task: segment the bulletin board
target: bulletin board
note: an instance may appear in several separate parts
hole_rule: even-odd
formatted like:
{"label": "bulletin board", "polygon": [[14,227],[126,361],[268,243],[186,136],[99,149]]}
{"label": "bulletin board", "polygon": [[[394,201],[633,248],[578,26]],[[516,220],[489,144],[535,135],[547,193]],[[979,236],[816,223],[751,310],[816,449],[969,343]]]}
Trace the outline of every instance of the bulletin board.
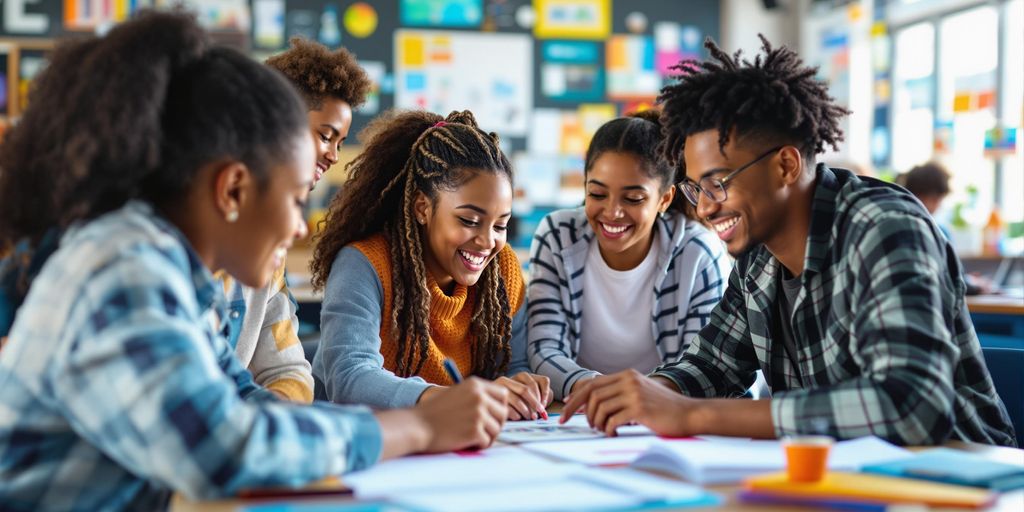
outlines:
{"label": "bulletin board", "polygon": [[533,43],[529,35],[419,30],[400,30],[395,33],[395,106],[402,108],[421,108],[444,115],[453,110],[470,109],[483,129],[499,131],[508,136],[525,136],[533,103],[532,53]]}

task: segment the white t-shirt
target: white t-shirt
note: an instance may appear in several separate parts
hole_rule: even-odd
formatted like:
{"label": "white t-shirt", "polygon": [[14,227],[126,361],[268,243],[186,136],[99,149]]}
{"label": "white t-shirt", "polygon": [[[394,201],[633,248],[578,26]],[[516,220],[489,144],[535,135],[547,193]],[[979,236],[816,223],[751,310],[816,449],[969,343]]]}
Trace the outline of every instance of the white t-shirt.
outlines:
{"label": "white t-shirt", "polygon": [[654,288],[657,271],[658,238],[654,237],[650,250],[644,260],[635,268],[620,272],[609,267],[602,257],[596,240],[590,245],[582,278],[580,350],[576,361],[581,367],[608,374],[631,368],[646,374],[661,364],[661,359],[656,347],[651,318],[654,302]]}

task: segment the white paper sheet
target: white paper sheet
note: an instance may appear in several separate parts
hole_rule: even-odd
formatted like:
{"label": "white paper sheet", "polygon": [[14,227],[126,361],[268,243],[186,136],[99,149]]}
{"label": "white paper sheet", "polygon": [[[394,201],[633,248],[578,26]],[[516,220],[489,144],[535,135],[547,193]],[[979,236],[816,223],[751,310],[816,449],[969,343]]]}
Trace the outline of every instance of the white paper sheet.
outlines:
{"label": "white paper sheet", "polygon": [[404,457],[383,462],[368,469],[343,476],[345,484],[353,488],[357,497],[371,499],[389,496],[396,493],[419,490],[432,490],[480,488],[491,484],[500,485],[532,480],[554,480],[571,472],[576,467],[571,464],[558,463],[512,446],[503,446],[480,451]]}

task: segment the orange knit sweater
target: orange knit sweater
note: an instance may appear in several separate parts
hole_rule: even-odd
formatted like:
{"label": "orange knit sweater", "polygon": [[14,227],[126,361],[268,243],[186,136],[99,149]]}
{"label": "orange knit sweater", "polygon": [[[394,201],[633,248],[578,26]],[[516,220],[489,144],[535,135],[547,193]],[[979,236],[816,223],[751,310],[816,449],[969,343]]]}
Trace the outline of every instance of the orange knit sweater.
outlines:
{"label": "orange knit sweater", "polygon": [[[443,367],[444,358],[451,358],[464,376],[473,374],[471,351],[475,338],[471,331],[471,317],[476,305],[476,287],[469,288],[456,283],[453,293],[449,296],[442,291],[434,279],[428,276],[428,287],[431,297],[429,326],[430,337],[427,357],[418,375],[428,382],[439,385],[449,385],[453,384]],[[384,359],[384,368],[394,372],[397,367],[397,342],[390,333],[390,317],[393,297],[392,278],[392,268],[388,244],[383,235],[379,234],[351,244],[364,254],[376,271],[384,290],[380,331],[381,353]],[[520,264],[513,250],[506,245],[491,264],[498,264],[505,280],[510,302],[510,312],[514,316],[524,302],[525,286]]]}

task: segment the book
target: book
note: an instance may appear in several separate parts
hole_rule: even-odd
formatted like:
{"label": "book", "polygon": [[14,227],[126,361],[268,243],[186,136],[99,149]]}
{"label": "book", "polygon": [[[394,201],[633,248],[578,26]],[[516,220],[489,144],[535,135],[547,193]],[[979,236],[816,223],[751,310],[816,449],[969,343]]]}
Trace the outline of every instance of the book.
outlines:
{"label": "book", "polygon": [[[684,439],[680,440],[659,440],[654,442],[631,463],[633,467],[665,472],[698,484],[719,484],[736,483],[751,475],[779,471],[785,468],[785,456],[781,441],[712,439]],[[857,471],[864,465],[909,457],[911,452],[875,437],[865,437],[857,439],[839,442],[834,445],[829,456],[828,467],[832,470]]]}
{"label": "book", "polygon": [[829,472],[821,481],[807,483],[790,481],[785,472],[749,477],[744,483],[745,491],[755,496],[812,500],[874,503],[926,505],[932,507],[984,508],[993,504],[998,497],[996,493],[986,490],[954,485],[861,473]]}
{"label": "book", "polygon": [[952,484],[992,489],[1002,491],[1024,488],[1024,465],[1015,465],[991,461],[971,453],[947,448],[938,448],[917,453],[913,457],[864,466],[863,471],[872,473],[935,481]]}

